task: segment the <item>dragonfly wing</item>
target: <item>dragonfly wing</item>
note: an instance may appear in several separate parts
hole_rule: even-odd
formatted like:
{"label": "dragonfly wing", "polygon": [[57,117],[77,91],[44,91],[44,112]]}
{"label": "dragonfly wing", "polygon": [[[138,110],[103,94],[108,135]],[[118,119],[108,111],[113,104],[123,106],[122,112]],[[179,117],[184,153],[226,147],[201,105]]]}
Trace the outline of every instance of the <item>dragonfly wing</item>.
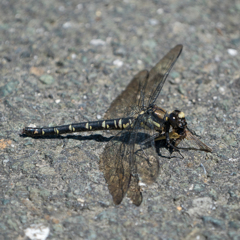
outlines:
{"label": "dragonfly wing", "polygon": [[131,106],[140,106],[146,105],[153,104],[158,96],[167,77],[171,69],[175,63],[180,54],[182,50],[182,45],[177,45],[172,49],[157,63],[155,67],[153,67],[149,73],[147,70],[140,71],[132,80],[126,88],[112,103],[110,107],[105,114],[103,118],[109,119],[111,118],[122,117],[122,115],[128,116],[131,112]]}
{"label": "dragonfly wing", "polygon": [[145,115],[139,115],[135,122],[135,128],[138,129],[137,136],[135,139],[134,155],[135,157],[135,164],[137,167],[137,173],[139,174],[140,178],[141,181],[148,184],[153,183],[156,179],[159,173],[159,157],[156,150],[155,143],[155,138],[156,132],[154,129],[154,125],[152,124],[147,124],[151,121],[151,116],[149,115],[143,114]]}
{"label": "dragonfly wing", "polygon": [[142,70],[144,71],[141,71],[136,75],[134,77],[123,92],[114,100],[104,116],[104,118],[108,119],[112,118],[116,118],[124,116],[128,116],[130,111],[129,112],[128,107],[134,106],[138,106],[138,101],[139,101],[143,86],[145,86],[145,82],[147,81],[149,73],[147,70]]}
{"label": "dragonfly wing", "polygon": [[190,131],[186,129],[186,137],[183,139],[179,141],[177,139],[175,146],[178,146],[179,149],[196,150],[204,151],[207,152],[212,152],[212,149],[205,144],[196,137],[198,136],[193,135]]}
{"label": "dragonfly wing", "polygon": [[148,151],[145,150],[147,157],[148,155],[148,160],[145,156],[145,158],[143,161],[140,156],[138,160],[138,172],[140,176],[141,181],[147,184],[151,184],[155,181],[159,174],[159,162],[158,158],[160,158],[153,152],[156,152],[156,149],[151,147],[150,149],[149,147]]}
{"label": "dragonfly wing", "polygon": [[129,143],[131,135],[131,131],[125,130],[119,134],[112,139],[106,146],[100,158],[100,169],[104,174],[104,176],[108,185],[109,191],[113,198],[114,203],[119,205],[126,194],[128,190],[131,178],[131,168],[130,164],[131,162],[131,158],[133,154],[132,145]]}
{"label": "dragonfly wing", "polygon": [[147,127],[145,121],[147,121],[146,116],[140,115],[135,121],[133,130],[131,134],[130,145],[135,147],[131,149],[134,150],[132,155],[130,164],[131,170],[131,178],[129,187],[127,195],[132,201],[135,205],[139,206],[142,201],[142,196],[141,189],[139,185],[139,176],[141,181],[148,184],[153,183],[156,179],[159,173],[159,166],[158,155],[156,151],[154,139],[153,135],[154,131],[152,126]]}
{"label": "dragonfly wing", "polygon": [[139,185],[139,179],[137,174],[135,175],[131,175],[131,179],[129,187],[127,194],[128,197],[132,200],[133,204],[137,205],[135,206],[140,206],[142,202],[142,196],[141,189]]}
{"label": "dragonfly wing", "polygon": [[145,95],[145,103],[152,104],[155,102],[161,90],[170,71],[181,53],[183,46],[181,45],[177,45],[169,51],[150,71],[147,83],[146,82],[145,92],[144,97]]}
{"label": "dragonfly wing", "polygon": [[136,144],[135,145],[135,152],[137,168],[137,171],[140,177],[141,181],[147,184],[151,184],[155,181],[159,174],[159,157],[156,151],[155,143],[154,139],[151,138],[152,134],[152,130],[144,130],[144,133],[139,131],[138,134],[139,135],[138,139],[138,143],[141,143],[145,141],[144,145]]}

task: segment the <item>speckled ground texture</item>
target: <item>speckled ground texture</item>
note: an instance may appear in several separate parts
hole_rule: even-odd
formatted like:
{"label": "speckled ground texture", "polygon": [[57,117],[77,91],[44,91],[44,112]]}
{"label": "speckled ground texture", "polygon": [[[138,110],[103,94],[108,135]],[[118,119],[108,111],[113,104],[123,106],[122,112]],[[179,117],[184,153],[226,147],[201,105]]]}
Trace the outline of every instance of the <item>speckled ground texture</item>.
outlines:
{"label": "speckled ground texture", "polygon": [[[240,153],[239,149],[240,131],[240,27],[240,2],[235,0],[195,1],[155,1],[131,0],[119,1],[115,0],[93,1],[67,1],[1,0],[0,5],[0,186],[0,239],[28,239],[25,230],[32,227],[50,229],[48,239],[223,239],[240,239]],[[33,123],[37,126],[49,126],[101,119],[113,100],[121,93],[136,73],[145,68],[150,69],[173,47],[180,43],[184,45],[183,53],[176,63],[159,97],[158,104],[170,111],[176,108],[185,112],[189,126],[202,136],[202,140],[214,149],[212,154],[193,151],[183,152],[184,158],[159,159],[161,166],[160,174],[155,184],[143,186],[143,201],[141,207],[136,207],[126,197],[118,207],[114,205],[103,175],[98,166],[99,156],[112,135],[110,132],[79,133],[71,136],[42,138],[35,139],[21,136],[22,128]]]}

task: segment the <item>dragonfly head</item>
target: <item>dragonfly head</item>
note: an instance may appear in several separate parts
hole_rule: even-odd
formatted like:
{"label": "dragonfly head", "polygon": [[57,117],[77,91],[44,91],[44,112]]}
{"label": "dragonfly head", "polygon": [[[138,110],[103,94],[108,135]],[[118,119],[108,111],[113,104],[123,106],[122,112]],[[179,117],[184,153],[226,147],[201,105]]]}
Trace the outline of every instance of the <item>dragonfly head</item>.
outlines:
{"label": "dragonfly head", "polygon": [[171,125],[174,129],[181,128],[179,129],[184,129],[187,125],[187,123],[185,119],[185,114],[182,112],[178,110],[174,110],[169,116],[169,121]]}

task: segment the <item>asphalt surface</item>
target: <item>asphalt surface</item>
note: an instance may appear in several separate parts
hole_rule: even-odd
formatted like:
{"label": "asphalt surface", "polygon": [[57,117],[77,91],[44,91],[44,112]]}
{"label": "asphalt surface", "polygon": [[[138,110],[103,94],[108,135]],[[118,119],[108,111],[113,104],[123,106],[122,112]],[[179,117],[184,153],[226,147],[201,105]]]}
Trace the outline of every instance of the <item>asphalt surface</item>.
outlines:
{"label": "asphalt surface", "polygon": [[[240,153],[239,149],[240,131],[240,27],[240,2],[235,0],[225,1],[149,1],[135,0],[115,1],[65,1],[1,0],[0,5],[0,195],[0,239],[75,239],[240,239]],[[101,119],[113,100],[121,93],[136,73],[143,69],[151,69],[171,48],[180,43],[184,46],[183,52],[174,67],[159,97],[158,104],[170,111],[176,109],[184,110],[189,126],[202,136],[201,140],[213,148],[213,154],[193,151],[183,152],[184,159],[177,157],[169,159],[159,157],[161,169],[159,176],[154,184],[142,186],[143,194],[143,201],[140,207],[136,207],[126,197],[118,207],[114,205],[103,175],[98,166],[99,157],[113,133],[100,131],[96,132],[33,139],[21,135],[22,129],[30,124],[38,126],[52,126]]]}

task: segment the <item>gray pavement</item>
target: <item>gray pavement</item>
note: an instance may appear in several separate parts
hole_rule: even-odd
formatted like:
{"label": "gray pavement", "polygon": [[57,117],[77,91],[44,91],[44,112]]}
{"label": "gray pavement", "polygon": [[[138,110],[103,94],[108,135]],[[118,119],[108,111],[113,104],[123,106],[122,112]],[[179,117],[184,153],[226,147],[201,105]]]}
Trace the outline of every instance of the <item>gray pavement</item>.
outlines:
{"label": "gray pavement", "polygon": [[[0,191],[0,239],[34,239],[33,234],[41,230],[36,239],[74,239],[228,239],[240,239],[240,153],[239,149],[240,131],[240,1],[175,1],[110,0],[100,1],[66,1],[0,0]],[[106,183],[98,164],[100,155],[113,133],[100,131],[92,133],[83,133],[70,136],[42,138],[35,139],[21,136],[22,128],[31,124],[38,126],[49,126],[101,119],[113,100],[121,93],[136,73],[144,68],[151,69],[172,47],[180,43],[184,45],[183,53],[176,63],[159,97],[158,104],[170,111],[176,108],[185,112],[189,126],[202,136],[201,140],[213,148],[213,153],[205,153],[192,151],[183,152],[184,160],[178,157],[169,159],[159,158],[162,171],[154,184],[143,186],[143,204],[137,208],[126,197],[118,207],[114,205]]]}

